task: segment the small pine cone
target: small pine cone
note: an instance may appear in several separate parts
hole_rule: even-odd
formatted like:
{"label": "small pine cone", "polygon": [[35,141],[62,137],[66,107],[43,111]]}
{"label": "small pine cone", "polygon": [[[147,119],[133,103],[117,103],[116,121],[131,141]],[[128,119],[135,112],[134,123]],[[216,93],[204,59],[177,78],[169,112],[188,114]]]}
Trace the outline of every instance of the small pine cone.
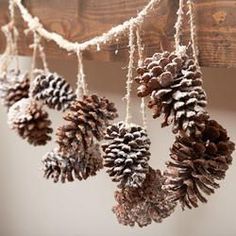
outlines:
{"label": "small pine cone", "polygon": [[120,224],[134,226],[136,222],[140,228],[148,225],[152,223],[152,221],[159,223],[165,218],[169,216],[173,213],[176,206],[176,203],[167,199],[168,193],[167,191],[162,189],[164,179],[160,171],[149,168],[149,173],[148,171],[147,177],[143,183],[142,187],[136,188],[124,188],[120,191],[116,191],[115,198],[118,203],[113,209]]}
{"label": "small pine cone", "polygon": [[207,200],[204,196],[204,194],[209,195],[213,193],[215,189],[219,187],[217,180],[220,180],[224,178],[227,170],[232,161],[232,157],[231,155],[235,147],[234,143],[230,141],[226,130],[214,120],[205,120],[205,128],[200,136],[193,135],[189,137],[185,136],[178,136],[172,148],[171,153],[172,161],[167,162],[167,169],[165,174],[166,178],[165,188],[172,192],[172,200],[179,200],[183,209],[186,207],[190,208],[194,207],[198,207],[198,201],[205,203]]}
{"label": "small pine cone", "polygon": [[44,156],[42,161],[43,165],[44,175],[47,179],[52,178],[56,184],[59,180],[63,183],[67,182],[65,181],[71,182],[76,179],[80,180],[84,180],[91,176],[95,176],[98,171],[103,168],[103,161],[98,144],[96,144],[91,147],[82,155],[77,154],[76,156],[65,157],[60,154],[57,149],[55,149]]}
{"label": "small pine cone", "polygon": [[114,182],[119,182],[118,187],[122,188],[125,187],[140,187],[145,179],[149,168],[148,162],[150,157],[150,140],[147,135],[146,131],[141,127],[137,125],[133,124],[127,126],[124,122],[120,122],[109,127],[108,126],[107,133],[105,139],[109,141],[102,146],[104,153],[104,166],[108,168],[107,172]]}
{"label": "small pine cone", "polygon": [[51,139],[50,134],[52,133],[52,129],[50,128],[51,122],[48,118],[48,113],[42,109],[42,106],[37,103],[29,98],[24,98],[17,102],[12,106],[10,107],[8,115],[8,123],[11,129],[16,130],[20,137],[27,140],[30,144],[35,145],[44,145]]}
{"label": "small pine cone", "polygon": [[117,111],[113,103],[112,103],[107,99],[103,97],[99,97],[96,95],[91,96],[84,96],[82,100],[77,100],[72,103],[67,113],[64,118],[67,122],[66,124],[58,128],[57,137],[57,142],[59,145],[59,151],[65,155],[74,155],[87,149],[94,142],[94,138],[101,142],[104,136],[104,129],[108,126],[110,122],[118,116]]}
{"label": "small pine cone", "polygon": [[71,103],[76,97],[76,96],[73,91],[73,90],[67,81],[56,73],[39,73],[36,77],[32,84],[31,92],[33,97],[38,101],[42,101],[50,108],[58,110],[65,110],[69,107]]}
{"label": "small pine cone", "polygon": [[8,72],[3,72],[0,76],[0,98],[2,99],[3,103],[7,108],[8,109],[15,103],[23,98],[28,98],[29,93],[30,81],[27,73],[22,73],[18,70],[11,70]]}
{"label": "small pine cone", "polygon": [[152,57],[145,60],[144,65],[137,69],[138,76],[135,80],[139,84],[138,91],[138,96],[143,97],[150,96],[150,100],[147,106],[152,109],[154,113],[152,118],[156,118],[163,114],[164,118],[162,126],[167,126],[173,123],[173,132],[176,133],[180,130],[187,130],[195,132],[196,127],[200,131],[203,129],[201,119],[207,115],[204,109],[207,103],[206,100],[206,95],[202,87],[202,75],[193,59],[190,59],[184,49],[183,52],[178,54],[171,52],[155,53]]}

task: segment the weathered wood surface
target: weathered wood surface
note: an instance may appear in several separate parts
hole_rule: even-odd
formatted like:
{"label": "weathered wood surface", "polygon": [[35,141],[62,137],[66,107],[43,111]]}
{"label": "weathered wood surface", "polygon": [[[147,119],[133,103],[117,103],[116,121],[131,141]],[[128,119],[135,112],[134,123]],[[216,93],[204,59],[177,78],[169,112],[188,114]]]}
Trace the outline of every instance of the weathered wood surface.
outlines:
{"label": "weathered wood surface", "polygon": [[[63,0],[25,0],[24,3],[33,15],[38,17],[47,29],[59,33],[69,40],[82,42],[100,34],[108,30],[113,26],[123,22],[136,14],[147,4],[149,0],[137,0],[133,1],[129,0]],[[236,0],[196,0],[196,17],[198,33],[198,39],[200,51],[200,63],[202,66],[215,67],[236,67]],[[162,0],[161,4],[146,18],[142,31],[142,38],[145,43],[145,54],[150,55],[161,48],[165,49],[169,49],[173,48],[174,25],[176,20],[176,11],[178,7],[178,0]],[[96,49],[87,51],[85,54],[87,59],[94,59],[106,61],[116,61],[125,60],[127,53],[127,38],[125,35],[121,40],[115,41],[110,45],[101,48],[101,52],[96,52]],[[21,55],[31,55],[31,51],[27,46],[33,41],[29,36],[25,37],[22,33],[25,25],[17,11],[17,24],[20,28],[21,34],[19,45],[19,51]],[[54,43],[48,42],[44,42],[48,57],[67,57],[66,53],[59,49]],[[8,21],[7,0],[0,0],[0,26],[4,24]],[[188,22],[186,19],[183,34],[183,42],[189,42],[189,29]],[[5,41],[2,32],[0,35],[0,52],[4,51]],[[119,51],[116,56],[114,52],[117,48]]]}

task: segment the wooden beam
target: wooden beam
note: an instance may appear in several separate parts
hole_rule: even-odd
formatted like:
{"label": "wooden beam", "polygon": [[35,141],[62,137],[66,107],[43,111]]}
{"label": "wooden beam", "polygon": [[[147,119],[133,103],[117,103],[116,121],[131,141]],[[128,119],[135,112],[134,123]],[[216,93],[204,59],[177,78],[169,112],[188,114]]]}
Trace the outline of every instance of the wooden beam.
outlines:
{"label": "wooden beam", "polygon": [[[59,33],[71,41],[77,41],[82,42],[109,30],[113,26],[119,24],[134,16],[147,4],[149,0],[138,0],[134,1],[120,0],[69,0],[49,0],[45,2],[44,0],[24,0],[25,5],[30,11],[32,15],[37,16],[47,29]],[[236,67],[236,0],[196,0],[196,16],[200,54],[200,63],[202,66],[215,67]],[[178,7],[178,0],[162,0],[161,4],[147,17],[142,29],[142,38],[145,45],[145,54],[150,55],[156,51],[163,49],[169,50],[173,49],[173,44],[174,26],[176,19],[176,11]],[[127,59],[127,36],[125,36],[118,41],[115,41],[110,45],[101,48],[101,52],[96,52],[96,49],[85,52],[86,58],[107,61],[118,61]],[[33,40],[29,37],[25,37],[23,33],[25,26],[17,10],[17,24],[21,34],[19,42],[19,51],[21,55],[31,55],[32,53],[28,46]],[[67,56],[64,51],[60,50],[54,43],[48,42],[44,42],[48,57],[63,57]],[[0,0],[0,26],[4,24],[8,21],[7,0]],[[189,43],[189,27],[187,19],[183,31],[183,43]],[[2,32],[0,35],[0,52],[4,51],[5,41]],[[119,51],[117,55],[114,52],[117,48]]]}

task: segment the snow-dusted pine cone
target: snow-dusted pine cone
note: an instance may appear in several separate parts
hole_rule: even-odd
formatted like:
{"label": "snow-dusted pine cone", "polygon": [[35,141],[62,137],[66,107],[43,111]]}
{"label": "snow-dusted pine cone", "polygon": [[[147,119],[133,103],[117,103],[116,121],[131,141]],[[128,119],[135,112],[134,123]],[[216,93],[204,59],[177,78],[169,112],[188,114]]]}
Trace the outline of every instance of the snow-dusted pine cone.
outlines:
{"label": "snow-dusted pine cone", "polygon": [[208,116],[204,109],[207,103],[206,99],[206,95],[202,87],[202,75],[193,59],[188,58],[185,48],[178,54],[171,52],[155,53],[152,57],[148,58],[144,61],[144,65],[137,69],[138,76],[135,80],[139,84],[138,91],[138,96],[143,97],[150,96],[150,100],[148,104],[149,108],[153,109],[154,114],[153,117],[156,118],[163,114],[164,118],[161,126],[167,126],[173,123],[173,132],[176,133],[180,130],[184,130],[195,131],[195,129],[202,129],[202,117]]}
{"label": "snow-dusted pine cone", "polygon": [[71,182],[76,179],[81,180],[86,179],[90,176],[95,176],[98,171],[103,168],[103,161],[98,144],[94,144],[82,154],[78,154],[73,156],[68,157],[64,157],[59,153],[57,149],[55,149],[44,156],[42,161],[43,163],[44,176],[47,178],[52,178],[55,183],[59,181],[63,183],[67,181]]}
{"label": "snow-dusted pine cone", "polygon": [[59,151],[65,155],[74,155],[82,152],[91,146],[94,142],[94,138],[101,142],[104,136],[104,132],[109,123],[118,116],[117,111],[113,103],[112,103],[107,99],[103,97],[99,97],[96,95],[92,95],[90,96],[84,96],[82,100],[77,100],[71,103],[71,105],[67,113],[64,118],[66,120],[66,124],[58,128],[57,135],[57,142],[59,146]]}
{"label": "snow-dusted pine cone", "polygon": [[146,131],[141,127],[131,123],[128,127],[124,122],[120,122],[117,124],[111,125],[107,130],[105,138],[108,142],[102,146],[104,153],[104,166],[107,167],[107,172],[114,182],[119,182],[119,187],[140,187],[145,179],[147,173],[149,169],[148,161],[150,157],[150,140],[147,135]]}
{"label": "snow-dusted pine cone", "polygon": [[11,129],[16,130],[22,138],[27,140],[30,144],[35,145],[44,145],[51,139],[50,134],[52,133],[52,129],[50,128],[51,122],[48,118],[48,113],[42,109],[42,106],[37,103],[29,98],[24,98],[12,105],[9,110],[8,117],[8,123]]}
{"label": "snow-dusted pine cone", "polygon": [[0,76],[0,97],[3,103],[7,108],[8,109],[15,103],[23,98],[28,98],[29,92],[30,83],[29,78],[27,73],[23,73],[18,70],[11,70],[8,72],[3,72]]}
{"label": "snow-dusted pine cone", "polygon": [[115,214],[120,224],[134,226],[136,222],[140,227],[146,226],[152,223],[152,221],[159,223],[165,218],[169,216],[173,213],[177,203],[167,200],[168,192],[162,189],[164,179],[160,171],[150,168],[146,178],[141,187],[137,188],[124,188],[121,190],[115,192],[115,197],[118,204],[112,209]]}
{"label": "snow-dusted pine cone", "polygon": [[198,207],[198,201],[207,202],[207,200],[204,196],[204,194],[209,195],[213,193],[215,189],[219,187],[217,180],[220,180],[224,178],[227,170],[232,161],[232,157],[231,155],[235,147],[234,143],[230,141],[226,130],[214,120],[205,120],[205,128],[200,136],[195,136],[193,135],[189,137],[185,135],[177,137],[171,151],[171,155],[172,161],[167,162],[167,169],[165,174],[166,178],[165,188],[172,192],[172,200],[179,200],[183,208],[187,207],[189,208]]}
{"label": "snow-dusted pine cone", "polygon": [[73,91],[73,90],[67,81],[56,73],[39,73],[34,80],[32,84],[31,91],[32,95],[36,100],[41,101],[42,101],[50,108],[58,110],[65,110],[69,107],[71,102],[76,98],[76,96]]}

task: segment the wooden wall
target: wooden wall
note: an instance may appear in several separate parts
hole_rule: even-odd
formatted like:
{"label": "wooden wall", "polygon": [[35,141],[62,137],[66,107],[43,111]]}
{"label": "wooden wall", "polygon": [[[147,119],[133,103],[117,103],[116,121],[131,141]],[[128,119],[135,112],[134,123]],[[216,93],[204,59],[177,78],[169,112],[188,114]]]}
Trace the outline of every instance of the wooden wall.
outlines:
{"label": "wooden wall", "polygon": [[[61,34],[69,40],[82,42],[108,30],[113,26],[123,22],[133,16],[147,4],[149,0],[81,0],[25,0],[24,3],[33,15],[37,16],[47,29]],[[196,4],[198,37],[200,52],[200,63],[202,66],[215,67],[236,67],[236,0],[195,0]],[[176,20],[176,11],[178,7],[178,0],[162,0],[160,5],[146,18],[142,31],[142,38],[145,43],[145,54],[150,55],[161,48],[165,49],[169,49],[173,48],[174,25]],[[121,40],[115,41],[110,45],[100,48],[102,49],[99,53],[94,49],[85,53],[87,59],[93,59],[107,61],[115,61],[126,60],[127,52],[127,38],[125,35]],[[48,57],[62,57],[68,56],[53,43],[44,42]],[[21,55],[31,55],[31,51],[28,47],[32,39],[21,34],[19,45],[19,50]],[[4,24],[8,21],[7,0],[0,0],[0,26]],[[186,19],[183,36],[183,42],[189,42],[189,26]],[[22,34],[25,25],[17,12],[17,24]],[[5,41],[2,32],[0,35],[0,52],[4,51]],[[119,49],[118,55],[113,52],[117,49]]]}

